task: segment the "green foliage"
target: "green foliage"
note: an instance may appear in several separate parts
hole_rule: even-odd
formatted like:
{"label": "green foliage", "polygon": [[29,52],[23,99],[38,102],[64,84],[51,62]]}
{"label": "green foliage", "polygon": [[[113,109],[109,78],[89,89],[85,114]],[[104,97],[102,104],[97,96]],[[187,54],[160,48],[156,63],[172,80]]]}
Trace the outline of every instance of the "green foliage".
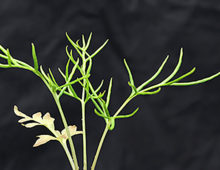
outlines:
{"label": "green foliage", "polygon": [[[92,165],[92,170],[94,170],[104,140],[108,131],[115,129],[115,119],[129,118],[133,116],[138,112],[139,108],[134,109],[133,113],[122,114],[123,110],[132,99],[140,95],[153,95],[159,93],[164,88],[168,86],[187,86],[199,84],[206,82],[220,75],[220,72],[217,73],[209,77],[194,81],[182,82],[182,80],[195,72],[195,68],[186,73],[181,76],[174,78],[179,70],[182,63],[183,53],[183,49],[180,50],[180,54],[178,62],[172,73],[159,83],[149,86],[149,83],[151,83],[156,79],[163,69],[169,57],[168,55],[154,75],[137,87],[132,74],[132,72],[124,58],[125,69],[127,70],[129,79],[128,84],[131,89],[130,95],[128,97],[121,105],[116,112],[112,112],[109,108],[113,83],[113,79],[111,78],[108,84],[108,89],[104,90],[102,88],[104,81],[102,80],[99,86],[95,88],[90,81],[92,65],[93,65],[93,58],[104,48],[108,41],[106,41],[96,50],[91,54],[87,51],[90,45],[92,37],[92,33],[88,36],[87,42],[83,34],[81,39],[74,42],[66,32],[66,36],[73,49],[70,49],[67,45],[66,48],[67,60],[64,72],[58,67],[59,72],[64,79],[64,83],[58,82],[54,76],[51,69],[49,67],[48,72],[44,71],[43,66],[39,65],[34,44],[32,42],[32,55],[34,66],[32,66],[11,56],[9,49],[6,49],[0,45],[0,52],[1,50],[0,58],[6,61],[4,64],[0,62],[0,68],[18,68],[28,70],[32,72],[40,78],[45,84],[51,93],[56,103],[64,126],[64,130],[60,132],[56,130],[55,131],[54,120],[48,113],[42,117],[42,113],[37,113],[30,117],[18,111],[17,107],[15,106],[14,110],[17,116],[21,117],[23,118],[18,121],[28,128],[43,125],[54,135],[39,135],[34,147],[39,146],[51,140],[56,140],[60,142],[64,149],[71,166],[73,170],[79,170],[78,163],[72,136],[78,134],[82,134],[83,138],[83,170],[87,169],[86,129],[85,112],[86,105],[90,100],[94,105],[94,113],[105,121],[106,125],[105,129],[99,143]],[[60,101],[60,98],[64,95],[70,96],[81,103],[82,111],[82,131],[77,131],[75,125],[69,126],[63,111]],[[82,93],[80,94],[76,93],[74,84],[80,84]],[[77,52],[78,56],[73,56],[73,50]],[[80,73],[78,77],[74,76],[76,72]],[[67,139],[69,143],[69,148],[66,143]]]}

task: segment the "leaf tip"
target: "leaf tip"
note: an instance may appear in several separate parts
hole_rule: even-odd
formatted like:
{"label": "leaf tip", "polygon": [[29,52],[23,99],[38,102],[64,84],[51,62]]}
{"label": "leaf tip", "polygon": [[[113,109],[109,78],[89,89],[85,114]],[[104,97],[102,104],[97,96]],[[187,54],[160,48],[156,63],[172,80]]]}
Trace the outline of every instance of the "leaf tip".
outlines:
{"label": "leaf tip", "polygon": [[180,58],[184,57],[183,56],[183,46],[180,50]]}
{"label": "leaf tip", "polygon": [[14,111],[15,115],[22,117],[25,117],[26,115],[18,110],[18,108],[15,104],[14,107]]}

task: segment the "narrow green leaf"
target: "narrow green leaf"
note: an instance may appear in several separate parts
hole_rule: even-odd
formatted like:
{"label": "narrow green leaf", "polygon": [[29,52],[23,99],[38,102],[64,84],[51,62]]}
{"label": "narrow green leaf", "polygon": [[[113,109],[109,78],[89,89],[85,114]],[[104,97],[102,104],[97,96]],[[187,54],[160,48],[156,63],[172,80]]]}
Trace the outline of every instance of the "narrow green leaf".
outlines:
{"label": "narrow green leaf", "polygon": [[59,86],[56,81],[54,77],[50,68],[49,69],[49,73],[51,77],[51,79],[55,85]]}
{"label": "narrow green leaf", "polygon": [[108,117],[102,113],[103,114],[99,113],[96,109],[94,109],[94,113],[100,117],[107,119],[111,118],[109,117]]}
{"label": "narrow green leaf", "polygon": [[4,59],[7,59],[8,57],[6,55],[0,54],[0,57]]}
{"label": "narrow green leaf", "polygon": [[132,74],[130,69],[125,59],[124,58],[124,63],[128,73],[129,77],[129,83],[128,81],[129,87],[130,85],[132,89],[132,93],[135,93],[136,95],[137,91],[137,90],[134,84],[134,82]]}
{"label": "narrow green leaf", "polygon": [[91,56],[92,59],[95,55],[96,55],[102,50],[109,40],[108,39],[103,43],[104,44],[100,46]]}
{"label": "narrow green leaf", "polygon": [[11,67],[7,64],[0,64],[0,68],[9,68]]}
{"label": "narrow green leaf", "polygon": [[200,80],[188,82],[184,82],[176,83],[171,84],[171,86],[188,86],[195,85],[199,84],[204,83],[217,77],[218,76],[220,76],[220,72],[217,73],[211,76]]}
{"label": "narrow green leaf", "polygon": [[111,77],[109,84],[107,95],[106,102],[106,107],[108,108],[110,100],[111,93],[112,85],[112,79]]}
{"label": "narrow green leaf", "polygon": [[65,90],[65,88],[64,88],[62,89],[61,90],[59,94],[58,93],[58,98],[59,98],[64,94]]}
{"label": "narrow green leaf", "polygon": [[119,115],[114,118],[116,119],[127,118],[131,117],[135,114],[136,114],[139,109],[140,108],[136,108],[131,114],[123,115]]}
{"label": "narrow green leaf", "polygon": [[83,48],[85,48],[86,47],[85,38],[83,34],[82,33],[82,38]]}
{"label": "narrow green leaf", "polygon": [[96,110],[97,108],[99,112],[103,115],[104,115],[104,113],[101,108],[95,100],[96,99],[91,98],[92,101],[96,108]]}
{"label": "narrow green leaf", "polygon": [[90,44],[92,36],[92,32],[91,32],[87,41],[87,43],[85,49],[86,50],[87,50]]}
{"label": "narrow green leaf", "polygon": [[157,71],[150,79],[146,81],[141,85],[137,88],[137,91],[140,91],[145,87],[151,82],[159,75],[166,63],[169,57],[168,55],[161,65]]}
{"label": "narrow green leaf", "polygon": [[71,85],[69,85],[68,88],[69,91],[73,96],[74,97],[79,100],[80,100],[80,99]]}
{"label": "narrow green leaf", "polygon": [[129,82],[128,81],[128,85],[132,88],[132,92],[136,94],[137,92],[137,90],[135,86]]}
{"label": "narrow green leaf", "polygon": [[65,74],[65,79],[68,80],[69,72],[69,70],[70,58],[69,58],[66,65]]}
{"label": "narrow green leaf", "polygon": [[[93,93],[90,97],[90,98],[98,110],[104,114],[104,115],[109,116],[109,112],[106,106],[105,101],[101,98],[104,96],[105,90],[104,92],[99,94],[98,96],[97,93],[95,93],[94,89],[92,89],[92,93]],[[96,99],[98,102],[98,103],[95,101]],[[87,91],[88,93],[88,89],[86,89]],[[99,107],[100,104],[101,108]],[[98,104],[99,102],[99,105]]]}
{"label": "narrow green leaf", "polygon": [[25,63],[21,61],[14,59],[11,55],[9,49],[7,49],[7,55],[5,59],[7,59],[8,63],[8,64],[11,68],[13,66],[14,67],[21,68],[29,70],[32,70],[32,67]]}
{"label": "narrow green leaf", "polygon": [[[72,70],[68,78],[68,82],[71,80],[76,70],[79,65],[78,66],[79,62],[79,60],[78,58],[73,68],[72,69]],[[89,75],[89,74],[88,73],[88,75]]]}
{"label": "narrow green leaf", "polygon": [[83,51],[83,48],[80,46],[79,41],[81,40],[77,40],[75,44],[77,45],[77,48]]}
{"label": "narrow green leaf", "polygon": [[50,73],[47,73],[48,81],[48,82],[50,86],[50,88],[51,86],[53,90],[54,89],[55,91],[55,86],[56,86],[51,76],[50,77]]}
{"label": "narrow green leaf", "polygon": [[67,33],[66,32],[66,36],[68,40],[75,49],[80,56],[83,57],[81,52],[78,50],[82,48],[78,45],[77,46],[78,42],[77,44],[72,41],[70,37],[69,37]]}
{"label": "narrow green leaf", "polygon": [[12,65],[11,62],[12,64],[12,59],[8,48],[7,51],[8,61],[7,59],[8,63],[8,64],[11,68]]}
{"label": "narrow green leaf", "polygon": [[[92,60],[90,56],[89,59],[89,64],[87,68],[86,72],[88,75],[91,71],[92,65]],[[86,60],[87,63],[88,59],[87,61],[88,57]]]}
{"label": "narrow green leaf", "polygon": [[110,114],[105,102],[102,98],[99,99],[102,101],[101,105],[105,115],[108,116],[110,116]]}
{"label": "narrow green leaf", "polygon": [[66,79],[66,76],[65,75],[59,67],[58,70],[63,78]]}
{"label": "narrow green leaf", "polygon": [[196,68],[194,67],[193,69],[185,74],[174,80],[166,83],[167,84],[163,84],[166,86],[170,85],[174,83],[178,82],[186,77],[187,77],[195,72]]}
{"label": "narrow green leaf", "polygon": [[86,75],[84,76],[83,76],[79,78],[77,78],[77,79],[72,81],[68,83],[65,83],[65,84],[58,87],[57,90],[59,90],[70,85],[72,85],[78,82],[79,82],[84,79],[88,78],[90,75]]}
{"label": "narrow green leaf", "polygon": [[33,71],[34,68],[26,63],[19,60],[17,60],[11,57],[12,61],[16,66],[16,67],[25,69]]}
{"label": "narrow green leaf", "polygon": [[105,95],[105,91],[101,92],[97,95],[98,94],[94,95],[91,95],[89,96],[95,99],[100,99]]}
{"label": "narrow green leaf", "polygon": [[[105,91],[99,95],[97,95],[97,94],[93,88],[90,82],[88,81],[90,80],[87,80],[87,84],[89,84],[89,87],[92,93],[91,98],[93,101],[95,97],[95,99],[96,99],[102,108],[105,113],[106,110],[106,114],[109,114],[108,111],[107,107],[106,109],[105,101],[103,100],[98,96],[103,95],[104,95]],[[88,89],[85,90],[89,93]],[[83,87],[83,84],[82,85]]]}
{"label": "narrow green leaf", "polygon": [[[65,78],[66,82],[61,88],[61,86],[57,88],[57,90],[61,90],[59,94],[59,97],[61,97],[61,96],[65,91],[67,87],[69,91],[73,96],[71,96],[79,100],[80,100],[79,98],[72,87],[72,85],[75,84],[77,81],[75,83],[71,82],[74,83],[72,84],[69,84],[74,74],[77,67],[78,67],[79,59],[77,59],[77,61],[73,68],[72,69],[71,73],[70,74],[69,76],[68,66],[69,68],[69,63],[67,63],[66,70],[66,75],[64,75],[64,80]],[[61,73],[62,75],[62,70]]]}
{"label": "narrow green leaf", "polygon": [[72,55],[72,51],[71,49],[69,53],[68,48],[68,44],[65,49],[66,49],[66,53],[68,57],[72,62],[74,65],[76,61],[74,59]]}
{"label": "narrow green leaf", "polygon": [[46,80],[48,81],[49,79],[43,69],[42,65],[41,64],[40,69],[41,73]]}
{"label": "narrow green leaf", "polygon": [[129,78],[131,85],[134,85],[134,82],[132,74],[130,69],[125,59],[124,58],[124,63],[126,67],[127,71],[129,75]]}
{"label": "narrow green leaf", "polygon": [[95,89],[95,93],[99,93],[98,92],[101,88],[104,82],[104,80],[102,80],[100,84],[96,90]]}
{"label": "narrow green leaf", "polygon": [[147,91],[143,90],[139,92],[138,93],[138,94],[143,95],[151,95],[159,93],[161,90],[161,88],[157,88],[157,90],[153,91]]}
{"label": "narrow green leaf", "polygon": [[[74,65],[75,65],[77,61],[75,61],[72,55],[72,49],[70,53],[69,54],[68,47],[67,45],[66,47],[66,51],[67,55]],[[82,75],[83,73],[83,72],[80,66],[78,64],[77,68],[81,73]]]}
{"label": "narrow green leaf", "polygon": [[38,71],[38,67],[39,67],[37,58],[34,44],[32,42],[31,46],[32,44],[32,55],[34,63],[34,68],[37,72]]}
{"label": "narrow green leaf", "polygon": [[[90,93],[86,93],[86,97],[85,97],[85,103],[87,103],[89,100],[90,99]],[[86,84],[86,88],[89,90],[89,85],[87,83],[85,83]],[[85,81],[86,82],[86,81]]]}
{"label": "narrow green leaf", "polygon": [[169,76],[164,80],[159,84],[165,84],[166,83],[174,77],[178,71],[180,67],[182,62],[183,52],[183,48],[181,48],[180,53],[180,55],[178,63],[171,75]]}

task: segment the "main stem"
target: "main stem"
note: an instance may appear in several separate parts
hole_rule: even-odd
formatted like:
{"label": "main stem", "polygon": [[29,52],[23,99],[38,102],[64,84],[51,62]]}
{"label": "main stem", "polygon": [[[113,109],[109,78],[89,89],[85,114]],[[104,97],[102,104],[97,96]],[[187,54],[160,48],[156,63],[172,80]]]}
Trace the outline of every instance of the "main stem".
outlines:
{"label": "main stem", "polygon": [[[83,87],[82,94],[81,104],[82,114],[82,127],[83,135],[82,133],[83,137],[83,170],[87,170],[87,155],[86,140],[86,130],[85,115],[85,90]],[[84,86],[85,84],[85,79],[84,81]]]}
{"label": "main stem", "polygon": [[59,111],[61,116],[61,118],[67,133],[69,143],[72,154],[72,157],[75,165],[75,169],[78,170],[79,170],[79,168],[77,159],[74,145],[69,131],[68,125],[66,119],[64,115],[63,109],[62,109],[60,101],[57,95],[56,94],[54,95],[53,93],[53,96],[57,105]]}
{"label": "main stem", "polygon": [[[85,90],[87,82],[84,78],[83,83],[82,93],[81,102],[82,118],[82,127],[83,135],[82,133],[83,137],[83,170],[87,170],[87,152],[86,135],[86,128],[85,111],[85,104],[86,106],[85,99],[86,92]],[[83,54],[82,61],[82,67],[83,77],[86,73],[86,64],[85,55],[85,51],[83,51],[82,56]]]}

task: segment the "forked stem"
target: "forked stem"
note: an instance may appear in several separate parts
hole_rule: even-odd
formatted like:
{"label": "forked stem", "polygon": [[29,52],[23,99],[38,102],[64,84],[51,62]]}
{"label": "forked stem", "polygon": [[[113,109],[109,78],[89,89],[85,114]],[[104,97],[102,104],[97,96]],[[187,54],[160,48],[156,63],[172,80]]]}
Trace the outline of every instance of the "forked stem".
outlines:
{"label": "forked stem", "polygon": [[[99,155],[103,144],[106,136],[108,132],[111,125],[111,121],[109,120],[106,125],[101,138],[97,149],[96,152],[91,168],[91,170],[95,170],[95,169]],[[124,102],[121,106],[116,112],[113,117],[116,117],[124,108],[135,96],[136,95],[130,95]]]}

